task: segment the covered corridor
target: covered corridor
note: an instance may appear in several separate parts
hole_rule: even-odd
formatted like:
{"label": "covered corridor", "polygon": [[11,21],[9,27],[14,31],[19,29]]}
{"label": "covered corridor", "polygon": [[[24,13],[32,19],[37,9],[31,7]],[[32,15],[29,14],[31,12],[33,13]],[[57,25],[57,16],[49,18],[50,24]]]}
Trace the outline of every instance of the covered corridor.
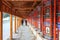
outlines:
{"label": "covered corridor", "polygon": [[[0,0],[0,40],[60,40],[60,0]],[[23,23],[22,20],[26,20],[26,22],[24,21]]]}

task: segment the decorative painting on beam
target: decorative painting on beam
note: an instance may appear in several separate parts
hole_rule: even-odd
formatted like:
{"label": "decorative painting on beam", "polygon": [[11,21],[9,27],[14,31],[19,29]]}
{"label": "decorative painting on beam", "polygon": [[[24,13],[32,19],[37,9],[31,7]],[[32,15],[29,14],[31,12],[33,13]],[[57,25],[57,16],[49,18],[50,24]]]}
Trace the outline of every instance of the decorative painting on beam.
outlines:
{"label": "decorative painting on beam", "polygon": [[43,7],[44,5],[44,25],[43,23],[44,27],[43,25],[44,29],[43,33],[45,38],[47,38],[47,40],[52,40],[53,39],[52,36],[53,36],[52,33],[52,1],[50,0],[43,0],[43,5],[44,3]]}
{"label": "decorative painting on beam", "polygon": [[58,32],[57,36],[58,34],[57,39],[60,40],[60,0],[57,0],[57,7],[56,12],[57,10],[56,16],[57,14],[57,25],[58,31],[56,32]]}

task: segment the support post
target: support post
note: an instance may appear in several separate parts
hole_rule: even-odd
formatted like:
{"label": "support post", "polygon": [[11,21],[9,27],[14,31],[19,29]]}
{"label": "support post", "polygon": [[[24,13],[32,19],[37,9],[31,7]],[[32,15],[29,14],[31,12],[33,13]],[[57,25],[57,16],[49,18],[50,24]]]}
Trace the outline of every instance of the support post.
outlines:
{"label": "support post", "polygon": [[21,24],[22,18],[19,18],[19,26],[21,26]]}
{"label": "support post", "polygon": [[10,13],[10,40],[12,40],[12,15]]}
{"label": "support post", "polygon": [[42,33],[42,21],[41,12],[40,15],[40,30]]}
{"label": "support post", "polygon": [[16,16],[14,16],[14,31],[16,34]]}
{"label": "support post", "polygon": [[0,11],[0,40],[4,40],[2,38],[3,33],[2,32],[2,18],[3,20],[2,15],[2,11]]}
{"label": "support post", "polygon": [[44,35],[43,24],[44,26],[43,20],[44,22],[43,18],[44,20],[43,14],[43,10],[44,12],[43,7],[44,9],[43,4],[43,0],[42,1],[42,31]]}
{"label": "support post", "polygon": [[32,17],[31,19],[31,27],[32,25]]}
{"label": "support post", "polygon": [[54,40],[56,40],[56,0],[54,0]]}
{"label": "support post", "polygon": [[17,19],[17,24],[16,31],[18,28],[18,16]]}
{"label": "support post", "polygon": [[19,16],[17,20],[18,22],[18,29],[19,27]]}
{"label": "support post", "polygon": [[2,21],[3,17],[2,16],[2,10],[3,12],[2,7],[2,1],[0,1],[0,40],[3,40],[2,35],[3,37],[3,34],[2,29],[3,31]]}

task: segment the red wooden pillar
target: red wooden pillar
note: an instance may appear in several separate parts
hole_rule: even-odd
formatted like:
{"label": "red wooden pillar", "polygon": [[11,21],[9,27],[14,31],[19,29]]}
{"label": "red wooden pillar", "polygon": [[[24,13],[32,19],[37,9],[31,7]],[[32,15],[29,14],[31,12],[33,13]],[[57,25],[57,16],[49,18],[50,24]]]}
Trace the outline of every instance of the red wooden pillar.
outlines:
{"label": "red wooden pillar", "polygon": [[17,18],[17,22],[16,31],[18,28],[18,16]]}
{"label": "red wooden pillar", "polygon": [[41,14],[42,18],[42,34],[43,32],[43,24],[44,26],[43,19],[44,19],[43,16],[43,0],[42,1],[42,16]]}
{"label": "red wooden pillar", "polygon": [[17,20],[18,22],[18,29],[19,27],[19,16]]}
{"label": "red wooden pillar", "polygon": [[31,26],[32,24],[32,17],[31,19]]}
{"label": "red wooden pillar", "polygon": [[19,27],[19,21],[20,21],[18,16],[17,19],[17,30]]}
{"label": "red wooden pillar", "polygon": [[41,16],[41,12],[40,14],[40,29],[42,32],[42,23]]}
{"label": "red wooden pillar", "polygon": [[56,0],[54,0],[54,40],[56,40]]}
{"label": "red wooden pillar", "polygon": [[2,40],[2,34],[3,36],[2,29],[2,19],[3,19],[2,15],[2,11],[0,9],[0,40]]}
{"label": "red wooden pillar", "polygon": [[10,13],[10,40],[12,40],[12,15]]}
{"label": "red wooden pillar", "polygon": [[2,35],[3,35],[2,28],[3,27],[2,24],[2,18],[3,20],[2,13],[2,2],[0,0],[0,40],[3,40]]}
{"label": "red wooden pillar", "polygon": [[16,34],[16,16],[14,16],[14,31]]}

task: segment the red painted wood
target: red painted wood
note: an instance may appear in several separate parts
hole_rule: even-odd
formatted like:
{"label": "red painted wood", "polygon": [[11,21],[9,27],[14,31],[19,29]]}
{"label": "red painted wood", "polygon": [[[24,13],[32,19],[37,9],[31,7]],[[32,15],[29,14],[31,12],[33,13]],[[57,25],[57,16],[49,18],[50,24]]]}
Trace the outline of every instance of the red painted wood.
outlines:
{"label": "red painted wood", "polygon": [[38,13],[37,10],[35,10],[33,16],[36,17]]}
{"label": "red painted wood", "polygon": [[44,18],[43,16],[44,12],[44,8],[43,10],[44,7],[43,4],[43,0],[42,1],[42,15],[41,13],[42,19],[42,33],[44,33],[44,22],[43,24],[44,20],[43,22]]}
{"label": "red painted wood", "polygon": [[54,40],[56,40],[56,0],[54,0]]}
{"label": "red painted wood", "polygon": [[2,1],[0,0],[0,40],[3,40],[3,25],[2,27],[3,23],[2,24],[3,20],[2,21],[3,17],[2,14],[3,16],[2,11],[3,11],[2,8]]}
{"label": "red painted wood", "polygon": [[4,40],[3,39],[2,37],[3,33],[2,29],[3,30],[2,26],[3,28],[2,23],[2,18],[3,20],[2,16],[2,12],[0,10],[0,40]]}
{"label": "red painted wood", "polygon": [[12,40],[12,15],[10,13],[10,40]]}

